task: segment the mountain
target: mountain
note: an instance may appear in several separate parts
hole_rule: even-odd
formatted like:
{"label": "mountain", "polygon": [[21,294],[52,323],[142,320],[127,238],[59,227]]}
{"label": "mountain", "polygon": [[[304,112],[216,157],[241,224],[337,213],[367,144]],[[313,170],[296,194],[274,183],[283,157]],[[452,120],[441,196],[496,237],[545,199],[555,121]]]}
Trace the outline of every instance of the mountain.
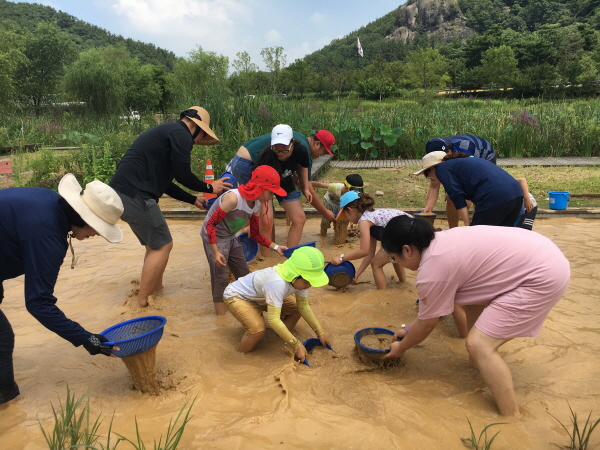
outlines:
{"label": "mountain", "polygon": [[[531,53],[528,47],[535,47],[534,41],[550,42],[558,52],[571,53],[566,44],[559,41],[563,38],[584,42],[577,51],[592,52],[598,49],[598,39],[600,27],[600,0],[409,0],[404,4],[382,17],[305,57],[306,61],[313,70],[324,75],[333,71],[345,69],[360,69],[369,65],[380,55],[386,62],[403,61],[408,52],[418,47],[435,47],[450,60],[466,59],[469,67],[477,65],[484,51],[494,46],[505,45],[513,47],[518,60],[521,53]],[[365,58],[358,58],[356,38],[360,38]],[[557,64],[558,57],[546,58],[545,64]],[[529,61],[520,61],[519,68],[531,65]],[[542,60],[538,54],[536,64],[541,64]]]}
{"label": "mountain", "polygon": [[35,30],[39,22],[52,22],[57,24],[61,29],[69,34],[80,50],[111,45],[123,45],[133,57],[137,58],[142,64],[164,65],[170,72],[173,68],[176,58],[174,53],[153,45],[115,35],[101,28],[78,19],[73,16],[48,6],[26,3],[15,3],[4,0],[0,0],[0,21],[10,20],[15,22],[20,26],[31,31]]}

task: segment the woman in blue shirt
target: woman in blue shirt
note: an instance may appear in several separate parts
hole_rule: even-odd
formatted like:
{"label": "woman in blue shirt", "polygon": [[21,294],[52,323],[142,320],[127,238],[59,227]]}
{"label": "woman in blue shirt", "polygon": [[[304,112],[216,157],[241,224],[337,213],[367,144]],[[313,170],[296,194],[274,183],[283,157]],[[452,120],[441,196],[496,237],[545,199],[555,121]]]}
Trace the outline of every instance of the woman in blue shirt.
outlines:
{"label": "woman in blue shirt", "polygon": [[[465,225],[481,225],[514,226],[523,206],[523,192],[517,180],[505,171],[492,163],[481,158],[469,157],[467,153],[455,152],[448,154],[442,151],[435,151],[425,155],[422,162],[423,169],[414,173],[417,175],[423,173],[429,181],[439,181],[443,186],[448,196],[452,201]],[[469,219],[467,200],[472,201],[476,207],[472,222]]]}
{"label": "woman in blue shirt", "polygon": [[[76,346],[82,345],[91,355],[102,354],[110,356],[113,347],[102,343],[108,340],[102,336],[87,331],[77,323],[67,318],[56,305],[57,300],[53,294],[59,271],[69,246],[73,255],[72,268],[75,260],[70,238],[82,240],[99,234],[110,242],[121,242],[123,234],[116,224],[123,211],[122,201],[114,190],[100,181],[92,181],[83,190],[72,174],[67,174],[61,180],[58,188],[59,194],[44,188],[11,188],[0,190],[0,304],[5,296],[2,281],[24,275],[26,308],[41,324]],[[10,323],[0,309],[0,404],[10,401],[21,393],[14,379],[12,355],[14,347],[14,334]]]}

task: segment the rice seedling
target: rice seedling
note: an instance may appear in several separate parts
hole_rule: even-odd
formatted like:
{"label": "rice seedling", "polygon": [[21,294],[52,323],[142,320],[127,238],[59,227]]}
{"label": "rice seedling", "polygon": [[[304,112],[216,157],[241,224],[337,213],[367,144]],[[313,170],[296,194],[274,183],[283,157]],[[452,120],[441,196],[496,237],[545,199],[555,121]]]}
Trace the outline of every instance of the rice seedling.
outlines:
{"label": "rice seedling", "polygon": [[[154,440],[153,450],[175,450],[179,444],[187,423],[191,420],[190,413],[195,402],[195,398],[186,410],[188,403],[187,401],[179,412],[174,421],[170,420],[163,443],[163,437],[161,436],[158,441]],[[136,427],[136,441],[133,441],[121,435],[117,434],[121,439],[129,443],[137,450],[146,450],[146,447],[140,434],[137,417],[135,421]],[[182,419],[181,423],[179,424],[180,419]]]}
{"label": "rice seedling", "polygon": [[[140,433],[137,417],[135,421],[136,429],[136,436],[135,441],[113,431],[114,413],[109,423],[107,433],[105,437],[100,433],[100,428],[104,420],[99,414],[95,419],[91,416],[89,396],[84,395],[77,399],[67,385],[67,396],[64,404],[59,400],[59,408],[52,407],[54,419],[54,424],[49,430],[45,430],[38,418],[38,423],[48,446],[49,450],[62,450],[79,448],[97,450],[115,450],[120,442],[128,442],[137,450],[143,450],[147,448]],[[154,438],[153,450],[174,450],[178,447],[187,423],[191,420],[190,413],[195,402],[195,398],[190,404],[187,400],[174,420],[170,420],[165,437],[161,435],[158,442]],[[116,441],[112,434],[117,436]]]}
{"label": "rice seedling", "polygon": [[573,410],[568,402],[570,413],[571,426],[569,430],[557,417],[548,412],[561,426],[567,433],[569,435],[570,441],[569,445],[563,446],[559,447],[570,450],[587,450],[591,434],[600,422],[600,418],[592,423],[591,420],[591,410],[584,424],[583,429],[581,429],[577,415]]}
{"label": "rice seedling", "polygon": [[112,417],[110,422],[106,445],[97,443],[101,436],[98,432],[99,428],[103,421],[100,416],[94,419],[90,416],[90,409],[89,398],[86,394],[75,400],[75,395],[71,393],[67,385],[67,394],[64,406],[59,398],[59,408],[58,410],[52,405],[54,420],[54,425],[51,430],[46,432],[38,418],[38,423],[50,450],[61,450],[75,448],[79,447],[93,449],[97,448],[96,445],[101,445],[100,449],[107,450],[116,448],[118,441],[111,448],[110,437],[112,426]]}
{"label": "rice seedling", "polygon": [[506,424],[504,423],[495,423],[487,425],[481,432],[478,437],[476,436],[471,423],[467,417],[471,433],[471,437],[467,439],[468,438],[461,438],[465,447],[470,449],[479,450],[489,450],[500,431],[496,432],[490,439],[488,439],[487,430],[491,427],[497,425]]}

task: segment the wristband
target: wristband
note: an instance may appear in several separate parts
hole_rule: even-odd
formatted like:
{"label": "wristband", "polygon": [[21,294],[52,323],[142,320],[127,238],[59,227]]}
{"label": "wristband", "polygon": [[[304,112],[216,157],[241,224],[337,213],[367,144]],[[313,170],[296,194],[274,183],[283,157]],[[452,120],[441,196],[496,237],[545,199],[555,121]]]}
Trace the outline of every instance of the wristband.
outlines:
{"label": "wristband", "polygon": [[272,250],[276,252],[278,251],[279,245],[277,244],[275,244]]}
{"label": "wristband", "polygon": [[340,258],[340,261],[343,262],[344,260],[344,255],[346,254],[342,253],[339,258]]}
{"label": "wristband", "polygon": [[410,331],[410,327],[405,325],[406,324],[402,324],[402,327],[408,332]]}

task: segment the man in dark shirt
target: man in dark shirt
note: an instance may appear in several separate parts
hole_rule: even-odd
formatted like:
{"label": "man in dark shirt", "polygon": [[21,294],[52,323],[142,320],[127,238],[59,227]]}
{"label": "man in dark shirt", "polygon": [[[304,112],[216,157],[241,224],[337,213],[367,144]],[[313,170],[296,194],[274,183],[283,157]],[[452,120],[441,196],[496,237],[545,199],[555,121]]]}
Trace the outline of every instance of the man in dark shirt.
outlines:
{"label": "man in dark shirt", "polygon": [[162,124],[145,131],[137,138],[125,154],[109,184],[120,195],[125,210],[121,219],[128,223],[140,242],[146,249],[138,296],[138,306],[147,307],[149,295],[163,287],[162,279],[173,244],[171,235],[165,219],[158,205],[159,198],[164,194],[204,209],[205,200],[203,196],[193,196],[175,184],[173,180],[194,191],[218,194],[232,185],[226,182],[227,178],[216,180],[210,185],[200,180],[191,170],[191,152],[193,145],[215,145],[220,142],[210,127],[210,116],[206,110],[198,106],[194,106],[180,114],[180,121]]}
{"label": "man in dark shirt", "polygon": [[[123,233],[116,224],[123,211],[122,203],[115,191],[105,184],[97,180],[90,183],[83,190],[72,174],[66,174],[59,184],[59,194],[44,188],[11,188],[0,190],[0,304],[4,298],[3,281],[24,275],[25,304],[28,311],[44,326],[76,346],[83,346],[91,355],[100,354],[111,355],[112,346],[101,343],[108,341],[103,336],[91,333],[75,322],[67,318],[56,305],[57,299],[53,294],[58,275],[72,237],[80,241],[96,235],[101,235],[110,242],[121,242]],[[14,332],[4,313],[0,309],[0,404],[8,402],[19,395],[19,389],[14,379],[13,362]]]}

